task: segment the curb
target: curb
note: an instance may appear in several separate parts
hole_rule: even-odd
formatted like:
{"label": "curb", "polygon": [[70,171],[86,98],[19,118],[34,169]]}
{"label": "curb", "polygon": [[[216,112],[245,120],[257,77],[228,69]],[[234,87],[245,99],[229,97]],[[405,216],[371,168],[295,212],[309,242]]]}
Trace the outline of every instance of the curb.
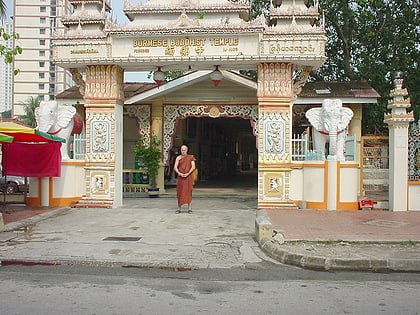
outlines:
{"label": "curb", "polygon": [[265,254],[281,263],[312,270],[323,271],[360,271],[364,272],[368,271],[373,272],[420,272],[420,260],[416,259],[398,259],[394,258],[380,259],[358,258],[348,258],[330,257],[302,254],[286,250],[281,246],[282,242],[277,241],[275,237],[267,238],[269,228],[273,233],[273,226],[267,212],[263,211],[258,211],[255,223],[256,238],[259,245]]}

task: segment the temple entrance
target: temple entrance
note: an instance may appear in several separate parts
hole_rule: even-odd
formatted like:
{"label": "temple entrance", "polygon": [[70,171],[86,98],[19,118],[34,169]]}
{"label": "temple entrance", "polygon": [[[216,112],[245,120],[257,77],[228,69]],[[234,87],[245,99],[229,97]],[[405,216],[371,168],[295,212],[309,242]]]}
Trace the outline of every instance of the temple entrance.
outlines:
{"label": "temple entrance", "polygon": [[[238,191],[251,189],[255,192],[257,187],[258,159],[258,153],[256,145],[256,140],[251,123],[252,120],[239,117],[221,117],[217,118],[203,117],[188,117],[179,121],[175,129],[171,151],[170,166],[165,173],[165,185],[169,187],[176,184],[176,179],[173,173],[173,165],[174,157],[179,154],[179,147],[183,144],[189,145],[189,153],[195,155],[199,172],[196,189],[224,189],[233,191],[238,190]],[[219,192],[223,195],[223,190]]]}

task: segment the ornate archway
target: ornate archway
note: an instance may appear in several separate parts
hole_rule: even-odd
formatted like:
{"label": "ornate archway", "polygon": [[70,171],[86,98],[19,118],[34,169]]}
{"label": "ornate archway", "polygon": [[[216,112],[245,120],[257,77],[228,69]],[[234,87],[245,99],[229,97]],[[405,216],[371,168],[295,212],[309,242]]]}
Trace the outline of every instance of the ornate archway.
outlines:
{"label": "ornate archway", "polygon": [[[132,71],[203,70],[225,69],[230,70],[258,70],[258,110],[248,114],[252,117],[254,132],[258,137],[258,207],[282,208],[295,205],[289,198],[291,130],[291,108],[295,99],[294,71],[299,70],[307,74],[309,69],[318,67],[325,61],[325,21],[319,21],[318,0],[311,6],[304,0],[271,1],[268,20],[263,15],[251,20],[251,0],[170,0],[166,1],[149,0],[145,3],[132,4],[129,0],[124,1],[125,12],[131,22],[121,26],[113,22],[107,14],[111,9],[108,0],[82,0],[70,2],[75,8],[61,19],[65,28],[56,32],[53,42],[53,62],[66,69],[74,69],[72,73],[75,81],[83,90],[87,115],[92,119],[87,124],[86,195],[83,200],[87,205],[98,201],[118,206],[122,204],[121,182],[122,160],[122,133],[120,129],[123,112],[123,73],[125,69]],[[152,130],[163,139],[166,153],[170,145],[165,135],[172,132],[176,117],[194,116],[191,107],[165,105],[165,112],[172,122],[160,130],[162,117],[155,116],[161,110],[151,106]],[[97,135],[91,131],[98,117],[106,117],[110,125],[107,152],[93,156],[89,150]],[[241,107],[201,106],[195,108],[199,115],[243,115]],[[108,180],[110,190],[100,194],[91,190],[92,174]],[[296,82],[298,87],[308,78],[304,75]],[[85,82],[81,79],[80,72],[85,72]],[[132,115],[146,115],[146,112]]]}
{"label": "ornate archway", "polygon": [[227,117],[238,117],[249,120],[252,127],[254,136],[258,137],[258,105],[181,105],[164,105],[164,130],[163,145],[164,157],[163,159],[164,163],[168,163],[168,153],[172,145],[173,137],[177,120],[189,117],[208,117],[212,118]]}

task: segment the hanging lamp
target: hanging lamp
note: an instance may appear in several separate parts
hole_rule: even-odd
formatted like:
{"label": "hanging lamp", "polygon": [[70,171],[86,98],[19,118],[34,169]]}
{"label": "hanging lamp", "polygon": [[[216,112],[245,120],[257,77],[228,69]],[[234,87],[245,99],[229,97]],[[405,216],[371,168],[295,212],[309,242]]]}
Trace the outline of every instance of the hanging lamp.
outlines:
{"label": "hanging lamp", "polygon": [[153,72],[153,79],[157,85],[159,88],[164,81],[165,77],[165,76],[163,72],[161,71],[161,67],[158,67],[158,70]]}
{"label": "hanging lamp", "polygon": [[222,75],[218,68],[220,66],[215,66],[216,68],[210,75],[211,80],[212,80],[215,87],[217,87],[219,84],[222,78]]}

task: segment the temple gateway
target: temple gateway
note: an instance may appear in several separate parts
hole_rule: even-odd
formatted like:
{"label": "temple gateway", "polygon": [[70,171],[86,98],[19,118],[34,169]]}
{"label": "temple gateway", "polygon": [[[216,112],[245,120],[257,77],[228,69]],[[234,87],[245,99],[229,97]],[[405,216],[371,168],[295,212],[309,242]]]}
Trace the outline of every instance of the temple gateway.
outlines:
{"label": "temple gateway", "polygon": [[[55,179],[54,188],[72,178],[79,183],[71,185],[81,191],[78,202],[86,206],[102,204],[112,207],[122,206],[123,195],[124,141],[124,111],[135,118],[139,137],[149,137],[154,134],[163,141],[162,174],[160,184],[163,189],[163,168],[170,164],[171,150],[177,141],[173,126],[181,119],[194,116],[215,119],[225,116],[245,118],[249,123],[256,138],[254,163],[258,169],[258,208],[288,208],[297,206],[290,196],[292,163],[291,149],[292,129],[292,108],[312,69],[320,67],[325,59],[325,46],[326,38],[323,20],[319,17],[318,0],[311,6],[307,0],[271,1],[268,20],[263,15],[251,18],[251,4],[249,0],[150,0],[144,3],[135,4],[128,0],[124,0],[124,11],[129,21],[126,25],[118,25],[110,19],[111,6],[108,0],[69,0],[74,9],[61,19],[65,29],[56,31],[53,42],[53,57],[56,64],[70,71],[83,98],[86,127],[86,154],[83,163],[63,162],[63,178]],[[186,75],[178,79],[193,82],[195,78],[203,78],[203,89],[208,88],[204,95],[192,95],[193,103],[186,102],[186,95],[174,96],[169,104],[163,96],[166,90],[173,88],[170,83],[162,85],[164,71],[170,70],[188,71]],[[124,72],[153,71],[157,87],[127,101],[124,96]],[[247,102],[246,96],[230,91],[230,99],[218,99],[218,88],[232,78],[256,91],[256,102]],[[238,70],[257,70],[257,83],[239,75]],[[43,182],[30,192],[43,199],[39,190],[45,191],[50,183]],[[61,194],[61,200],[77,199],[78,192]],[[49,200],[53,200],[56,194],[50,186]]]}

